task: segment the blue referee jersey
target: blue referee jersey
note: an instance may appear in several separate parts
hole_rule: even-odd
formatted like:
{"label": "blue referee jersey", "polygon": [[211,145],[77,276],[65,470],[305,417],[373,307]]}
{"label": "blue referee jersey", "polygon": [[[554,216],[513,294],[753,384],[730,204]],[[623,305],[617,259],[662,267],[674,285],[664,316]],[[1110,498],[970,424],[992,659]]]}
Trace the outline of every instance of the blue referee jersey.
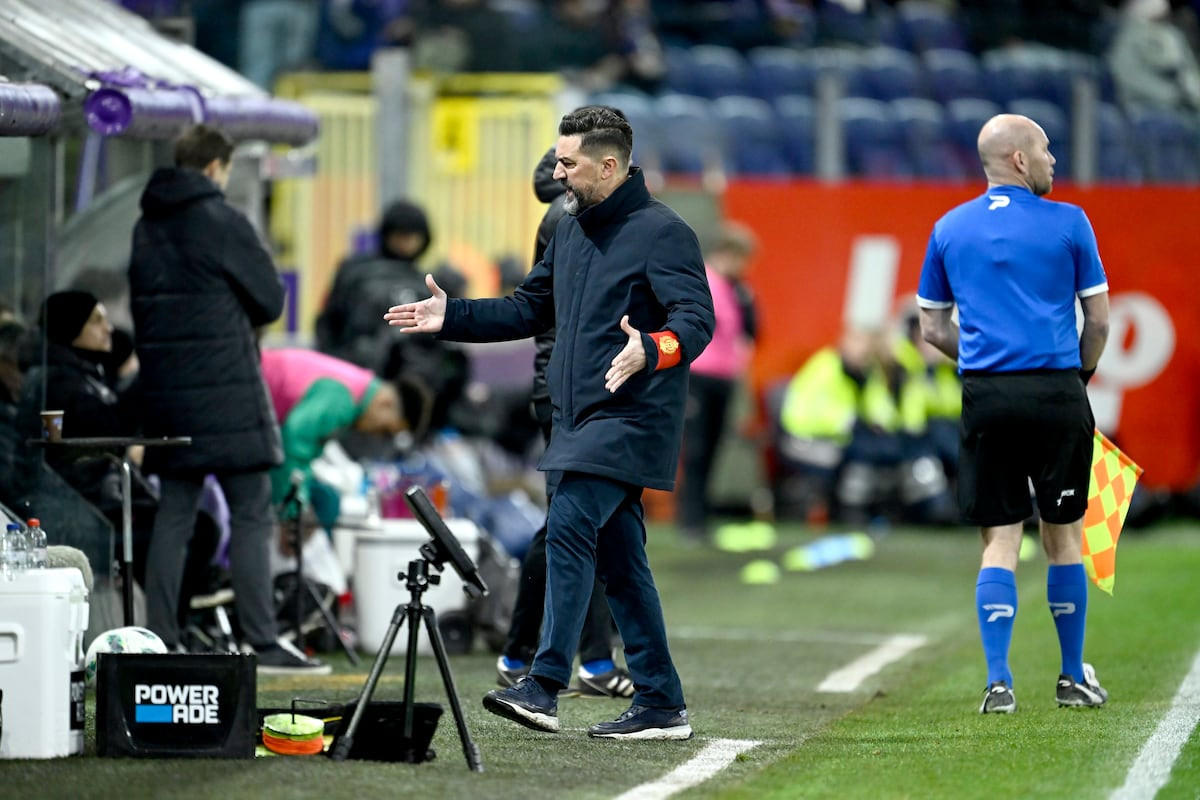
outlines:
{"label": "blue referee jersey", "polygon": [[1081,207],[1047,200],[1020,186],[991,187],[984,195],[952,209],[936,223],[930,238],[917,293],[918,305],[932,310],[958,306],[959,335],[958,366],[963,371],[1009,372],[1025,370],[1081,368],[1075,300],[1109,290],[1092,227]]}

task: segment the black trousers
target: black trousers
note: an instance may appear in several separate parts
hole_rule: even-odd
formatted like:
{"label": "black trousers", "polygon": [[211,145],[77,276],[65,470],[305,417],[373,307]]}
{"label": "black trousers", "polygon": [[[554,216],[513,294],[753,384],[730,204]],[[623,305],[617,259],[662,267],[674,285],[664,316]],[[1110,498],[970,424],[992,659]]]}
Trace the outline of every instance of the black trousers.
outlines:
{"label": "black trousers", "polygon": [[[508,635],[502,652],[507,658],[531,663],[538,649],[544,613],[546,578],[546,524],[544,523],[535,534],[522,564],[518,589]],[[597,578],[594,584],[580,637],[579,654],[581,662],[612,658],[615,627],[605,594],[604,583]],[[548,444],[550,435],[549,414],[542,425],[543,435]],[[556,482],[548,475],[547,492],[551,493]]]}
{"label": "black trousers", "polygon": [[706,534],[705,528],[708,516],[708,486],[717,451],[726,423],[728,408],[736,386],[734,381],[694,374],[690,375],[683,439],[682,466],[683,472],[681,486],[677,494],[677,524],[682,531],[691,536],[700,537]]}

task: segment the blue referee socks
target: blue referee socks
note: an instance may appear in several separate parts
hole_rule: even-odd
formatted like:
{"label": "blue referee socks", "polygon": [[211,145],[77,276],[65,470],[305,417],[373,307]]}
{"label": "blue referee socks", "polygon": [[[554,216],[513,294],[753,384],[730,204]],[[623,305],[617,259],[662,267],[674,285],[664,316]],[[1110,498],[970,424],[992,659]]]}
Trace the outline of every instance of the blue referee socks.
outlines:
{"label": "blue referee socks", "polygon": [[988,671],[988,685],[1003,680],[1011,689],[1013,681],[1008,658],[1017,607],[1017,593],[1014,574],[1011,570],[990,567],[980,569],[976,587],[976,603],[982,643]]}
{"label": "blue referee socks", "polygon": [[1088,594],[1088,584],[1084,566],[1080,564],[1065,565],[1050,565],[1047,574],[1047,598],[1056,628],[1060,645],[1062,664],[1061,673],[1070,676],[1080,683],[1084,681],[1082,664]]}

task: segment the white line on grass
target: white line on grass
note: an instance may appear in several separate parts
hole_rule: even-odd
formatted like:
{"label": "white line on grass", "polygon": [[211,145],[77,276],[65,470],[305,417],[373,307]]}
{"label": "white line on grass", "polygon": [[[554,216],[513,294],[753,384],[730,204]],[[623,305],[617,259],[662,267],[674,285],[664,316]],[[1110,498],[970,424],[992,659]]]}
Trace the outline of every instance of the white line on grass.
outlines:
{"label": "white line on grass", "polygon": [[619,796],[616,800],[662,800],[707,780],[729,765],[740,754],[756,747],[761,742],[752,740],[716,739],[709,743],[693,758],[660,778],[637,786]]}
{"label": "white line on grass", "polygon": [[1125,784],[1110,796],[1110,800],[1145,800],[1154,797],[1168,781],[1173,766],[1182,748],[1200,721],[1200,652],[1198,652],[1186,677],[1178,690],[1166,715],[1161,721],[1154,733],[1145,744],[1126,776]]}
{"label": "white line on grass", "polygon": [[857,689],[865,679],[875,674],[888,665],[899,660],[914,650],[924,645],[927,641],[925,636],[911,634],[902,634],[889,637],[867,654],[828,675],[816,689],[822,692],[851,692]]}

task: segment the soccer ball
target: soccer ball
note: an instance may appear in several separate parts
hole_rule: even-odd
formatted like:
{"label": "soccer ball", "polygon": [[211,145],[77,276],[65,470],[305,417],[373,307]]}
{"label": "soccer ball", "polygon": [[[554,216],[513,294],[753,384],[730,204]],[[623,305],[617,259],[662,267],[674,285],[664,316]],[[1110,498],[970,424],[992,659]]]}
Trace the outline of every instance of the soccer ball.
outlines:
{"label": "soccer ball", "polygon": [[102,632],[92,641],[87,650],[85,658],[85,679],[89,686],[94,684],[96,675],[98,657],[99,653],[150,653],[163,654],[167,653],[167,647],[158,635],[146,628],[137,626],[126,626]]}

